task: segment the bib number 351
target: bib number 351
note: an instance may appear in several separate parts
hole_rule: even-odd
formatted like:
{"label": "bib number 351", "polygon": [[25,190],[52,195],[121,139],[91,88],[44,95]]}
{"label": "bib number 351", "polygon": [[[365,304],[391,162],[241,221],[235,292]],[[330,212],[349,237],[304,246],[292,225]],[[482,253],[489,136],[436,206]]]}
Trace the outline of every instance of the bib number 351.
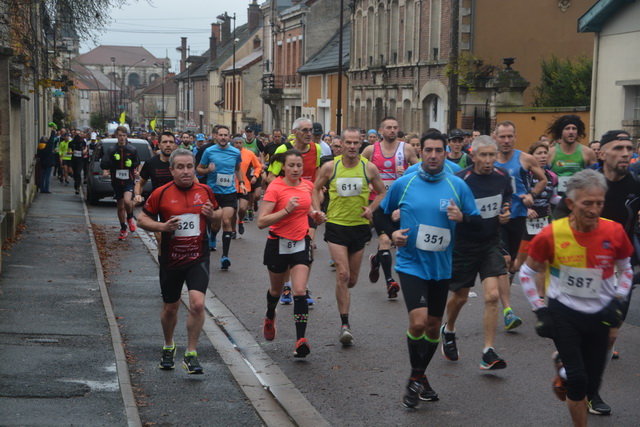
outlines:
{"label": "bib number 351", "polygon": [[450,230],[448,229],[421,224],[419,227],[416,242],[416,248],[426,251],[445,251],[449,245],[451,238]]}

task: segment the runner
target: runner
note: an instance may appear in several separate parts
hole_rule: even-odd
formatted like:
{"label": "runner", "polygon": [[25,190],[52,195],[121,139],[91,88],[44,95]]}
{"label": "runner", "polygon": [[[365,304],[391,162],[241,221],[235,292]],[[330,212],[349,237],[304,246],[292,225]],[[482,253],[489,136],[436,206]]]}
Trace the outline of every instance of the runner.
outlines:
{"label": "runner", "polygon": [[[500,277],[500,297],[503,307],[505,330],[511,330],[521,325],[523,321],[514,314],[510,304],[510,291],[511,281],[515,272],[515,262],[522,237],[526,228],[527,208],[533,206],[534,199],[543,192],[547,184],[547,180],[544,173],[535,158],[529,154],[515,149],[516,137],[516,131],[515,124],[509,121],[504,121],[497,124],[493,136],[499,146],[499,150],[495,165],[504,168],[510,173],[513,190],[510,221],[500,227],[501,238],[506,252],[508,277]],[[529,191],[526,185],[532,175],[539,182]]]}
{"label": "runner", "polygon": [[88,154],[87,142],[79,135],[75,135],[68,146],[68,151],[71,152],[71,166],[73,173],[75,194],[79,195],[80,187],[82,183],[82,177],[81,177],[85,160],[84,157]]}
{"label": "runner", "polygon": [[[245,126],[245,133],[246,137],[243,144],[243,147],[253,152],[258,159],[260,164],[260,168],[256,182],[251,185],[252,191],[248,190],[249,200],[249,204],[248,215],[250,220],[253,220],[254,212],[258,212],[258,203],[262,194],[262,166],[265,162],[265,157],[264,155],[265,147],[261,140],[256,137],[254,128],[251,126]],[[251,169],[255,169],[254,165]],[[244,215],[240,218],[244,219]]]}
{"label": "runner", "polygon": [[64,182],[64,186],[69,186],[69,176],[73,173],[71,161],[72,157],[72,153],[69,149],[69,145],[71,142],[71,136],[69,133],[65,133],[63,137],[58,146],[59,155],[62,174],[61,177],[60,182]]}
{"label": "runner", "polygon": [[182,287],[186,281],[189,297],[189,309],[187,322],[188,342],[183,361],[183,366],[188,374],[203,374],[203,369],[197,358],[197,345],[205,318],[204,307],[204,300],[209,281],[209,260],[208,239],[206,223],[215,220],[214,211],[217,205],[211,189],[195,180],[195,160],[192,151],[184,149],[176,149],[171,155],[169,160],[173,181],[155,190],[145,205],[139,219],[139,224],[143,229],[154,232],[162,232],[162,249],[159,253],[159,273],[163,302],[161,317],[164,340],[160,369],[167,370],[174,370],[174,360],[177,350],[173,337],[178,318]]}
{"label": "runner", "polygon": [[403,176],[394,182],[380,207],[389,217],[395,210],[400,209],[400,229],[392,234],[393,241],[398,248],[395,268],[399,275],[405,302],[409,315],[409,325],[407,336],[411,373],[402,402],[405,407],[415,408],[421,400],[434,401],[440,399],[426,378],[425,372],[438,346],[440,329],[446,303],[451,271],[452,254],[451,239],[459,222],[480,226],[481,219],[470,189],[460,178],[447,174],[444,170],[444,162],[446,155],[446,139],[441,133],[428,133],[421,138],[422,152],[422,166],[416,173]]}
{"label": "runner", "polygon": [[547,131],[554,140],[559,142],[549,150],[550,168],[558,177],[558,193],[564,197],[566,189],[566,184],[571,176],[576,173],[597,162],[596,154],[592,149],[579,143],[580,138],[585,138],[585,125],[579,117],[575,115],[564,115],[555,120],[549,127]]}
{"label": "runner", "polygon": [[132,194],[134,187],[134,182],[137,168],[140,162],[136,148],[127,141],[127,129],[123,126],[119,126],[116,130],[115,134],[117,139],[117,143],[110,147],[104,154],[101,164],[104,177],[111,177],[111,183],[117,203],[117,215],[120,223],[121,229],[118,239],[123,241],[127,236],[127,223],[131,232],[136,231],[136,226],[133,215],[133,206]]}
{"label": "runner", "polygon": [[[566,185],[567,203],[572,212],[569,217],[554,221],[532,240],[529,249],[529,255],[520,271],[523,290],[537,317],[536,332],[542,337],[553,339],[559,358],[555,363],[559,374],[554,381],[554,389],[561,400],[566,400],[574,425],[583,426],[587,425],[588,396],[597,392],[604,367],[610,327],[618,327],[623,318],[623,307],[630,292],[633,273],[629,258],[633,252],[633,248],[622,226],[616,222],[599,218],[604,204],[607,185],[603,175],[595,171],[587,169],[573,175]],[[549,263],[550,280],[547,306],[535,288],[535,276],[545,270],[545,262]],[[618,280],[615,274],[616,266],[619,273]]]}
{"label": "runner", "polygon": [[171,153],[177,148],[174,135],[170,132],[164,132],[160,135],[159,148],[161,152],[145,162],[140,171],[140,179],[136,183],[134,189],[134,202],[139,205],[144,200],[142,194],[144,187],[150,178],[152,185],[152,191],[173,180],[169,161]]}
{"label": "runner", "polygon": [[[353,345],[353,337],[349,324],[350,290],[356,285],[366,242],[371,239],[370,223],[372,216],[372,210],[376,209],[384,196],[385,190],[377,168],[371,163],[366,161],[359,153],[361,142],[359,129],[350,127],[345,129],[342,134],[342,156],[336,160],[325,163],[320,170],[314,186],[313,205],[315,211],[320,211],[323,197],[323,187],[327,187],[330,199],[327,211],[327,221],[324,239],[328,244],[331,257],[335,261],[336,275],[336,298],[341,321],[341,332],[339,338],[342,345]],[[369,183],[377,193],[377,197],[369,204]]]}
{"label": "runner", "polygon": [[238,201],[238,209],[237,214],[233,221],[233,239],[236,235],[235,226],[237,221],[238,231],[240,235],[244,235],[244,219],[250,204],[250,197],[252,190],[258,183],[262,169],[260,161],[253,151],[245,148],[245,142],[244,138],[238,136],[233,138],[233,146],[241,152],[241,162],[240,167],[242,176],[249,181],[245,184],[247,192],[243,193],[239,184],[236,179],[236,186]]}
{"label": "runner", "polygon": [[[557,193],[557,178],[553,172],[546,169],[547,164],[549,147],[548,142],[542,141],[536,141],[529,149],[529,153],[537,160],[538,164],[544,172],[547,179],[547,184],[544,190],[534,198],[534,202],[533,206],[527,208],[527,212],[526,227],[518,250],[518,254],[515,264],[515,270],[518,271],[528,254],[528,246],[533,237],[539,233],[543,228],[551,222],[551,206],[557,204],[559,200]],[[539,294],[543,296],[546,294],[544,282],[546,277],[539,275],[536,284]],[[537,179],[532,177],[529,187],[537,185]]]}
{"label": "runner", "polygon": [[[369,146],[362,152],[362,156],[377,167],[385,188],[388,189],[393,182],[400,177],[409,166],[419,162],[413,147],[397,138],[399,127],[397,119],[390,116],[383,119],[380,125],[380,140]],[[373,222],[378,238],[377,254],[370,254],[369,260],[370,266],[369,279],[372,283],[376,283],[380,277],[379,269],[382,268],[384,274],[388,298],[393,299],[397,298],[400,287],[392,276],[391,235],[398,227],[398,223],[390,221],[382,211],[373,211]],[[376,192],[371,192],[368,200],[373,201],[376,196]]]}
{"label": "runner", "polygon": [[[314,182],[316,178],[316,171],[320,165],[321,157],[321,150],[319,145],[312,142],[312,136],[313,126],[311,120],[302,117],[295,120],[292,126],[293,138],[292,142],[288,141],[282,144],[275,150],[275,154],[282,153],[291,148],[295,148],[302,153],[304,166],[302,178]],[[282,163],[277,161],[271,161],[268,170],[267,184],[271,182],[280,174],[282,167]],[[290,282],[285,283],[281,299],[281,304],[289,304],[292,302]],[[311,217],[309,219],[309,233],[313,246],[315,243],[315,234],[317,226]],[[315,303],[307,289],[309,306]]]}
{"label": "runner", "polygon": [[509,219],[512,193],[511,180],[508,171],[494,166],[498,147],[495,140],[485,135],[475,139],[472,144],[472,155],[473,165],[456,173],[470,188],[475,198],[475,202],[482,218],[482,226],[475,229],[463,222],[456,229],[452,265],[452,276],[449,288],[452,294],[447,303],[447,321],[441,328],[442,353],[448,361],[457,361],[459,357],[456,341],[456,321],[462,308],[466,305],[471,287],[475,285],[476,277],[479,273],[482,284],[485,308],[483,317],[484,345],[480,366],[482,370],[506,369],[506,362],[495,352],[494,345],[498,318],[499,284],[498,277],[506,275],[506,265],[501,250],[502,246],[497,225],[506,223]]}
{"label": "runner", "polygon": [[447,158],[451,161],[457,164],[463,169],[471,165],[472,161],[471,157],[463,151],[465,147],[464,140],[465,142],[465,133],[460,129],[457,128],[450,131],[448,138],[448,145],[451,151],[447,153]]}
{"label": "runner", "polygon": [[313,256],[311,239],[308,234],[309,226],[307,217],[311,216],[318,225],[325,220],[323,212],[311,211],[313,184],[301,178],[303,171],[303,161],[301,153],[295,149],[290,149],[286,153],[276,155],[281,157],[283,175],[277,178],[270,184],[265,194],[262,206],[259,212],[258,225],[260,229],[269,227],[269,234],[264,253],[264,264],[269,269],[270,287],[267,293],[267,309],[264,321],[263,333],[266,340],[272,341],[276,335],[276,327],[275,322],[276,308],[289,271],[293,289],[294,315],[296,334],[295,357],[306,357],[311,350],[305,335],[309,314],[309,308],[306,295],[306,288]]}
{"label": "runner", "polygon": [[222,227],[223,231],[223,253],[221,257],[221,269],[226,271],[230,267],[231,261],[228,255],[232,238],[232,226],[237,207],[237,192],[234,177],[234,173],[243,194],[247,193],[242,173],[240,168],[241,160],[240,152],[236,148],[229,145],[229,127],[220,124],[217,133],[217,144],[205,150],[195,172],[200,175],[207,175],[207,183],[212,190],[218,204],[222,209],[221,218],[217,218],[211,225],[214,237]]}

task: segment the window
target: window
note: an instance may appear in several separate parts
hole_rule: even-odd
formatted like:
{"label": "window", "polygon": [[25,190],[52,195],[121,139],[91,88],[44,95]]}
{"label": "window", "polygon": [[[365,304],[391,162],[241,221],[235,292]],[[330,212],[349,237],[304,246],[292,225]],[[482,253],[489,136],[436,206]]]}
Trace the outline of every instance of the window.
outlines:
{"label": "window", "polygon": [[405,8],[404,35],[404,49],[406,53],[403,61],[411,63],[414,49],[415,27],[416,13],[414,3],[412,0],[407,0]]}
{"label": "window", "polygon": [[431,2],[430,15],[430,21],[429,50],[432,55],[431,60],[436,61],[438,60],[438,57],[440,48],[441,16],[442,4],[442,0],[434,0]]}

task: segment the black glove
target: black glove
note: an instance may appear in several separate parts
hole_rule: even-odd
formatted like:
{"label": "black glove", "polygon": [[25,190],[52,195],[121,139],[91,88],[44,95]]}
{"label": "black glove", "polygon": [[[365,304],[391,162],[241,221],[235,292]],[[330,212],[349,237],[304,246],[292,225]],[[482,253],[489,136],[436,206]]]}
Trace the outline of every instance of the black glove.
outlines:
{"label": "black glove", "polygon": [[607,326],[614,328],[617,328],[622,323],[624,316],[624,301],[620,298],[614,297],[608,305],[601,311],[602,323]]}
{"label": "black glove", "polygon": [[537,334],[541,337],[546,338],[554,338],[554,325],[553,318],[551,313],[547,307],[543,307],[538,309],[534,312],[537,317],[537,321],[535,325],[535,329]]}

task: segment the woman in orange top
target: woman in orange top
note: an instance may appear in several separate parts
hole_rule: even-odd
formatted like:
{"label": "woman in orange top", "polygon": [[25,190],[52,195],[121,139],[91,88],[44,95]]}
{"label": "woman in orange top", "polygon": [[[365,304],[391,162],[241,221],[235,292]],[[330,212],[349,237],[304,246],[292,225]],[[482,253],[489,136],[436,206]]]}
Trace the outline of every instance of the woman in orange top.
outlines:
{"label": "woman in orange top", "polygon": [[235,228],[236,221],[240,235],[244,234],[244,219],[248,209],[250,196],[254,186],[260,176],[262,169],[261,163],[255,154],[251,150],[244,148],[244,139],[241,137],[234,137],[232,141],[234,147],[241,151],[241,162],[240,167],[242,172],[242,176],[246,177],[245,182],[247,193],[243,194],[236,176],[236,185],[239,205],[236,211],[237,221],[233,220],[233,238],[235,238],[236,226]]}
{"label": "woman in orange top", "polygon": [[311,350],[305,336],[309,310],[306,295],[306,287],[313,256],[311,240],[308,234],[309,225],[308,215],[318,224],[325,221],[324,213],[311,210],[311,201],[313,186],[311,182],[301,178],[303,167],[302,153],[295,149],[291,149],[275,156],[283,156],[278,160],[282,162],[284,175],[277,178],[269,184],[263,199],[258,218],[258,228],[270,227],[264,254],[264,264],[268,267],[271,286],[267,294],[267,309],[264,321],[263,331],[265,339],[272,340],[276,337],[275,317],[277,305],[282,292],[287,272],[290,272],[293,290],[294,314],[297,340],[294,357],[306,357]]}

